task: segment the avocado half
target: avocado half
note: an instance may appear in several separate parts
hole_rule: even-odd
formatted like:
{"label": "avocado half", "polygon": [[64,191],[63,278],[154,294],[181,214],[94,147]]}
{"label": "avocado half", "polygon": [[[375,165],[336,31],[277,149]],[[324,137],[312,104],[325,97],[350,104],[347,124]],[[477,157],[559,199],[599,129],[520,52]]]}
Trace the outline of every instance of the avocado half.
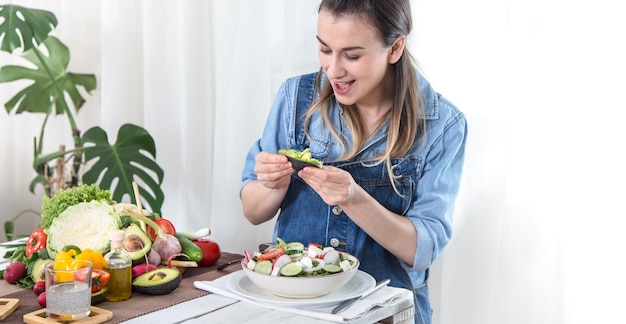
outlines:
{"label": "avocado half", "polygon": [[133,264],[144,262],[146,255],[151,251],[152,243],[150,239],[140,227],[136,223],[132,223],[124,229],[125,237],[123,243],[123,248],[129,255],[133,261]]}
{"label": "avocado half", "polygon": [[176,289],[180,284],[182,280],[181,274],[177,269],[171,268],[163,267],[145,273],[135,278],[132,283],[134,290],[140,293],[151,295],[162,295],[167,294]]}
{"label": "avocado half", "polygon": [[45,259],[39,258],[41,259],[36,259],[32,266],[31,275],[35,283],[40,281],[44,281],[45,279],[45,266],[49,261],[53,261],[50,259]]}
{"label": "avocado half", "polygon": [[91,305],[94,306],[103,302],[106,300],[106,297],[108,293],[108,287],[106,287],[102,289],[101,290],[91,294]]}
{"label": "avocado half", "polygon": [[298,171],[304,168],[304,167],[311,166],[323,169],[323,162],[313,158],[309,148],[307,148],[302,151],[299,151],[295,149],[280,149],[277,154],[285,155],[289,160],[292,164],[295,170]]}

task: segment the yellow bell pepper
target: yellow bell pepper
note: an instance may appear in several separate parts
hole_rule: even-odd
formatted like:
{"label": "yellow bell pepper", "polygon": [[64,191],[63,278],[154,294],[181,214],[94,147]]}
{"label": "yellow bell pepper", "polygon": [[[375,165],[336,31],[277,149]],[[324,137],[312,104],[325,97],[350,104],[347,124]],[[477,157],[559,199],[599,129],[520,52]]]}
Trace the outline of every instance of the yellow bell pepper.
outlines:
{"label": "yellow bell pepper", "polygon": [[59,251],[55,259],[56,261],[63,260],[68,260],[76,258],[77,252],[75,249],[71,249],[67,251]]}
{"label": "yellow bell pepper", "polygon": [[[89,249],[82,250],[76,246],[68,245],[63,248],[63,250],[58,253],[55,259],[54,268],[56,270],[72,270],[77,269],[85,263],[81,261],[89,261],[92,265],[92,269],[103,269],[106,263],[103,255],[99,252]],[[65,273],[59,273],[61,281],[68,281],[72,280],[71,274]]]}
{"label": "yellow bell pepper", "polygon": [[92,264],[92,269],[103,269],[106,264],[104,257],[100,252],[89,249],[84,249],[80,254],[76,255],[76,260],[86,260],[91,262]]}
{"label": "yellow bell pepper", "polygon": [[[65,246],[62,251],[58,253],[55,259],[54,266],[54,270],[72,270],[77,269],[79,266],[75,258],[79,253],[80,255],[81,251],[79,247],[69,245],[71,246]],[[64,282],[73,280],[73,274],[71,273],[57,272],[57,280],[60,282]]]}
{"label": "yellow bell pepper", "polygon": [[79,248],[71,246],[66,246],[63,250],[58,253],[55,259],[54,270],[70,270],[78,268],[75,260],[76,255],[81,252]]}

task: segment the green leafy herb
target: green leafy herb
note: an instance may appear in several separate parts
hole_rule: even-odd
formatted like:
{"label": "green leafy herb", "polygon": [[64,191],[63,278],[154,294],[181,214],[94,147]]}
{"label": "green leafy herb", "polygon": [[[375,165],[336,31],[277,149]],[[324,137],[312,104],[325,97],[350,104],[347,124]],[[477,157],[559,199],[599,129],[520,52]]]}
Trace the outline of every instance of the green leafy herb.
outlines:
{"label": "green leafy herb", "polygon": [[[10,259],[10,263],[17,262],[23,263],[27,270],[27,275],[17,281],[16,284],[18,286],[25,289],[32,289],[34,282],[32,275],[32,270],[34,263],[37,259],[43,258],[47,258],[47,254],[43,256],[35,252],[31,257],[25,257],[25,246],[21,246],[15,249],[7,251],[3,257],[6,259]],[[0,279],[3,279],[4,274],[5,270],[0,270]]]}

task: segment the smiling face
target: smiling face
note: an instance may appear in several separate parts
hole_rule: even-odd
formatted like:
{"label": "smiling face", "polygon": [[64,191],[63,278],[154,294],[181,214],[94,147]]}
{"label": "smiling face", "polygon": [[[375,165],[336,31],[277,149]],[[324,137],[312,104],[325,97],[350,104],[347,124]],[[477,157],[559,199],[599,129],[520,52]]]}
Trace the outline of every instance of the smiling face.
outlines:
{"label": "smiling face", "polygon": [[373,26],[360,16],[350,15],[336,17],[326,10],[320,10],[318,18],[318,25],[319,57],[320,63],[332,85],[337,100],[344,105],[351,105],[355,104],[360,108],[369,107],[388,110],[392,102],[394,77],[390,64],[396,63],[402,54],[405,37],[399,37],[392,46],[387,46],[383,43],[380,35]]}

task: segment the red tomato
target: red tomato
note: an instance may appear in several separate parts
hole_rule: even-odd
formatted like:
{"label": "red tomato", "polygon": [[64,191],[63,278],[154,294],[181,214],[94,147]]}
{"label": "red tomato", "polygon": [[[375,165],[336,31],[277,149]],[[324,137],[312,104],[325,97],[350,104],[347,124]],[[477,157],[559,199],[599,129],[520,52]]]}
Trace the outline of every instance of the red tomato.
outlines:
{"label": "red tomato", "polygon": [[[157,218],[154,222],[167,234],[173,235],[174,236],[176,235],[176,231],[174,225],[168,220],[164,218]],[[146,233],[153,243],[157,236],[157,235],[153,228],[147,225],[146,229]]]}
{"label": "red tomato", "polygon": [[110,273],[104,270],[100,269],[92,269],[92,293],[98,292],[106,287],[109,281],[110,277]]}
{"label": "red tomato", "polygon": [[191,241],[196,244],[203,252],[203,256],[202,260],[197,264],[200,266],[208,266],[212,265],[219,259],[221,255],[221,251],[219,245],[215,241],[208,239],[196,239]]}
{"label": "red tomato", "polygon": [[[110,273],[104,270],[100,269],[92,269],[91,292],[95,293],[101,290],[106,287],[109,281],[110,277]],[[76,280],[84,282],[85,280],[84,276],[82,272],[78,272],[74,274]]]}

